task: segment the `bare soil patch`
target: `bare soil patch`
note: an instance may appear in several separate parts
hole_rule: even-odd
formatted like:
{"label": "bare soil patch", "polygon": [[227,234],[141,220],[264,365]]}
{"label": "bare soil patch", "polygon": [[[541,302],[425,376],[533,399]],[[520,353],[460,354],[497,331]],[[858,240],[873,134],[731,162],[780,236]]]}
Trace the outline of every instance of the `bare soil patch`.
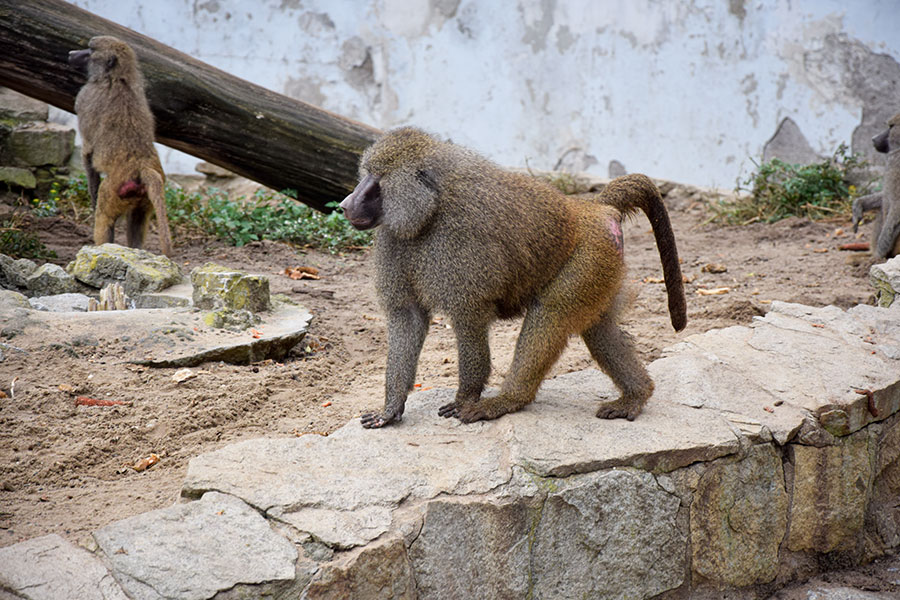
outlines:
{"label": "bare soil patch", "polygon": [[[122,361],[116,352],[117,342],[99,331],[81,344],[56,344],[51,331],[40,340],[14,335],[15,323],[0,323],[0,329],[10,329],[4,341],[24,351],[6,350],[0,366],[0,387],[8,392],[15,377],[15,398],[0,398],[0,547],[53,531],[77,543],[88,543],[91,531],[110,522],[177,502],[189,458],[242,439],[329,433],[361,413],[381,407],[386,351],[386,329],[372,287],[372,267],[366,252],[336,256],[265,241],[235,249],[213,240],[176,240],[175,258],[186,269],[210,261],[269,276],[272,293],[283,293],[306,306],[314,316],[307,339],[283,361],[240,366],[209,362],[197,368],[198,376],[179,384],[173,380],[174,369],[143,369]],[[648,222],[642,217],[626,225],[626,254],[636,299],[624,322],[647,362],[660,357],[662,349],[692,334],[748,322],[776,300],[845,307],[874,301],[866,277],[870,259],[837,250],[838,245],[852,240],[848,223],[823,223],[796,219],[731,228],[706,223],[704,207],[686,197],[667,200],[687,280],[689,327],[682,333],[673,332],[667,312],[659,259]],[[422,387],[456,387],[457,361],[453,332],[441,314],[436,316],[420,359],[417,381]],[[89,228],[60,218],[34,219],[30,226],[65,265],[90,238]],[[500,382],[508,367],[520,321],[498,322],[492,330],[493,384]],[[574,338],[550,375],[592,367],[593,363],[581,341]],[[285,267],[316,266],[320,280],[292,280],[282,274]],[[75,406],[75,396],[129,401],[128,405],[105,407]],[[140,473],[129,467],[152,453],[161,457],[158,463]],[[700,289],[728,288],[726,294],[698,295]],[[712,263],[725,266],[723,272],[703,267]],[[584,406],[585,415],[593,415],[596,407]],[[159,250],[151,238],[149,250]]]}

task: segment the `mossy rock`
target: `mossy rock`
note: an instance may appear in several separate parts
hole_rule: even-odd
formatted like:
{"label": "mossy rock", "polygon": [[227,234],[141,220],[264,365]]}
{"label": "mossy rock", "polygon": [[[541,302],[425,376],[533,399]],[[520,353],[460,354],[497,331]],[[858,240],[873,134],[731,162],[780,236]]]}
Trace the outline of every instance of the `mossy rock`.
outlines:
{"label": "mossy rock", "polygon": [[249,311],[253,313],[269,310],[271,306],[268,279],[260,275],[252,275],[212,263],[193,269],[191,273],[192,295],[194,306],[204,310],[230,309],[234,311]]}
{"label": "mossy rock", "polygon": [[101,288],[111,283],[117,282],[122,284],[127,295],[132,297],[144,292],[157,292],[180,282],[183,276],[179,266],[166,256],[154,254],[144,250],[126,247],[111,243],[98,246],[86,246],[79,251],[75,260],[67,265],[67,271],[80,281],[93,287]]}

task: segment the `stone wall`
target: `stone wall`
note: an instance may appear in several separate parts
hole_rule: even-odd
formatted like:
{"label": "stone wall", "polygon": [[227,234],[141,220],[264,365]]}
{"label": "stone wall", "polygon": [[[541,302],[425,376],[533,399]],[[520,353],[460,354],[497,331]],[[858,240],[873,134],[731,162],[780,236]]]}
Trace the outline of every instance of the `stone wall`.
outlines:
{"label": "stone wall", "polygon": [[70,171],[69,162],[73,155],[75,135],[74,127],[48,122],[49,109],[47,105],[0,86],[0,192],[10,191],[30,197],[34,196],[45,197],[54,181],[67,179]]}
{"label": "stone wall", "polygon": [[[751,324],[689,336],[648,367],[658,388],[635,422],[594,419],[595,405],[618,395],[607,377],[593,369],[546,380],[532,406],[494,421],[466,425],[437,416],[437,408],[452,398],[451,388],[411,395],[403,423],[383,430],[364,430],[356,419],[330,435],[242,441],[192,459],[182,489],[187,502],[106,525],[94,534],[98,549],[91,554],[50,535],[0,549],[0,587],[33,599],[35,589],[78,590],[113,586],[133,598],[226,598],[270,596],[308,599],[595,598],[756,600],[816,573],[864,563],[900,546],[900,307],[813,308],[776,302],[769,313]],[[50,567],[79,563],[78,578]]]}

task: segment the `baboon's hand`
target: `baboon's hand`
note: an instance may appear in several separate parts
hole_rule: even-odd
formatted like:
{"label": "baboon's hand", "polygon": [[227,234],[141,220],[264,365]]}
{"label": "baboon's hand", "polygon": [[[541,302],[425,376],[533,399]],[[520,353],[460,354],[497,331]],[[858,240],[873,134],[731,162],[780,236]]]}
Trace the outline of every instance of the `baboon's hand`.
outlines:
{"label": "baboon's hand", "polygon": [[447,418],[450,417],[454,417],[458,416],[459,408],[459,404],[456,402],[451,402],[440,407],[438,411],[439,416]]}
{"label": "baboon's hand", "polygon": [[863,216],[863,209],[862,204],[859,200],[859,198],[855,198],[852,203],[852,221],[853,233],[857,232],[859,224]]}
{"label": "baboon's hand", "polygon": [[381,428],[392,423],[401,421],[401,415],[390,415],[387,413],[366,413],[361,416],[361,423],[363,427],[368,429],[375,428]]}

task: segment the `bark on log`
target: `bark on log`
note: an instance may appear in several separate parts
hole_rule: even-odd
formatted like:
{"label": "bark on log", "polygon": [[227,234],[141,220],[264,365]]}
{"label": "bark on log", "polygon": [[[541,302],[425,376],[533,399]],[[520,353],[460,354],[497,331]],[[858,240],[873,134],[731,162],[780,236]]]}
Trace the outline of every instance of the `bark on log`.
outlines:
{"label": "bark on log", "polygon": [[130,44],[136,50],[146,82],[148,99],[156,119],[157,141],[218,165],[277,190],[295,189],[299,200],[319,210],[327,210],[326,203],[340,200],[356,185],[358,156],[379,134],[378,130],[279,94],[237,78],[138,33],[59,0],[0,0],[0,84],[73,113],[75,96],[85,80],[84,75],[70,68],[66,60],[69,50],[85,48],[89,39],[96,35],[113,35]]}

